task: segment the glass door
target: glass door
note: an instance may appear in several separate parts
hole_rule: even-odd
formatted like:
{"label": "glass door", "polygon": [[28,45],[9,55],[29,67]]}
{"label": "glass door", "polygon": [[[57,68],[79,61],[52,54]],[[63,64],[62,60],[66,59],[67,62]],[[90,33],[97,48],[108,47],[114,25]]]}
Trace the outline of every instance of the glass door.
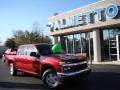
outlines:
{"label": "glass door", "polygon": [[109,49],[110,51],[109,50],[110,60],[120,60],[120,42],[119,44],[120,40],[120,35],[119,34],[117,35],[113,38],[110,38],[109,43]]}
{"label": "glass door", "polygon": [[120,27],[116,28],[114,28],[101,30],[100,34],[101,36],[101,51],[102,53],[101,52],[102,58],[102,60],[107,61],[105,60],[110,61],[116,61],[120,59]]}
{"label": "glass door", "polygon": [[120,34],[119,34],[117,35],[116,36],[116,42],[117,54],[117,60],[120,60]]}

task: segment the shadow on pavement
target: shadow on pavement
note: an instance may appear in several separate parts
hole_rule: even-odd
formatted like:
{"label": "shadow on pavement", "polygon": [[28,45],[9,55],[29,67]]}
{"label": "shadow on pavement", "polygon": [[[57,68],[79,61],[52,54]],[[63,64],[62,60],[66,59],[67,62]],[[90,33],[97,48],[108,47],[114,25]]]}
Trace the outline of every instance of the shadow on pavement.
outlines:
{"label": "shadow on pavement", "polygon": [[[80,80],[82,81],[78,80],[73,82],[74,81],[67,82],[66,84],[62,84],[57,87],[56,90],[120,90],[120,73],[110,72],[92,72],[89,77],[84,80]],[[42,90],[40,89],[45,90],[48,89],[42,84],[35,84],[23,83],[7,82],[0,82],[0,87],[4,88],[17,89],[30,89],[34,90],[37,89]]]}
{"label": "shadow on pavement", "polygon": [[66,83],[68,84],[61,85],[56,89],[59,90],[120,90],[120,73],[106,72],[92,72],[90,76],[86,79],[81,81],[71,82],[73,81]]}
{"label": "shadow on pavement", "polygon": [[46,89],[46,86],[45,88],[43,84],[34,84],[22,83],[8,82],[0,82],[0,88],[6,88],[8,90],[7,88],[12,89],[30,89],[34,90],[37,89]]}

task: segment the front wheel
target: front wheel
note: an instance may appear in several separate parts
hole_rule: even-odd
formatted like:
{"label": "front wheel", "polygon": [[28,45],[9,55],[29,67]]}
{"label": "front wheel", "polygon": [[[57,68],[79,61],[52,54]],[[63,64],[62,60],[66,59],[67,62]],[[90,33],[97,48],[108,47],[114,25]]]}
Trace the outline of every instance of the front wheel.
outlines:
{"label": "front wheel", "polygon": [[17,74],[17,72],[13,63],[10,63],[10,75],[13,76]]}
{"label": "front wheel", "polygon": [[58,86],[59,82],[57,75],[54,70],[50,69],[46,70],[43,74],[42,79],[45,85],[50,88],[56,88]]}

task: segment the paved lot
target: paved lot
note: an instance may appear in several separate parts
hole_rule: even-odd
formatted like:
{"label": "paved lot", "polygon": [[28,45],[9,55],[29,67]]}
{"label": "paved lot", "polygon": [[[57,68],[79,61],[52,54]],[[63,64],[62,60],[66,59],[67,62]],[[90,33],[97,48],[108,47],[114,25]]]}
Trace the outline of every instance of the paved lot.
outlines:
{"label": "paved lot", "polygon": [[[84,81],[72,82],[64,85],[60,85],[57,89],[58,90],[120,90],[120,65],[92,65],[91,68],[92,68],[92,72],[89,77],[85,80]],[[1,62],[1,59],[0,62],[0,90],[50,90],[48,89],[44,86],[42,82],[39,78],[29,75],[25,75],[21,73],[20,72],[18,76],[14,76],[14,77],[9,75],[9,71],[7,66]]]}

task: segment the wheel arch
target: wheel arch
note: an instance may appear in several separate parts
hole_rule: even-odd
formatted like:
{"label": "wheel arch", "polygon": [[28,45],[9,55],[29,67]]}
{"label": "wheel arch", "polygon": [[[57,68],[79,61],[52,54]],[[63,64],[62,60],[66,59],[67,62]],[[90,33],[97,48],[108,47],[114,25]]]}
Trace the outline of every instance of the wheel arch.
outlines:
{"label": "wheel arch", "polygon": [[49,69],[53,69],[56,73],[56,71],[55,67],[51,65],[43,64],[41,68],[41,77],[45,71]]}
{"label": "wheel arch", "polygon": [[14,64],[13,60],[8,60],[8,64],[9,66],[11,62],[12,63]]}

